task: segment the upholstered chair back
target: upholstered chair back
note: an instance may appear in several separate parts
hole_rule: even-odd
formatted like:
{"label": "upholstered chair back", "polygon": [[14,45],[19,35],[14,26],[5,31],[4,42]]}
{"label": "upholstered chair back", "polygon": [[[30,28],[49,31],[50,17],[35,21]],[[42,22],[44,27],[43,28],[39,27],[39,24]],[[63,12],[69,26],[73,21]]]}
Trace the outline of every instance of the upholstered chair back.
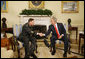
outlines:
{"label": "upholstered chair back", "polygon": [[14,26],[13,24],[13,34],[14,36],[19,37],[19,35],[22,31],[22,24],[17,25],[16,23]]}

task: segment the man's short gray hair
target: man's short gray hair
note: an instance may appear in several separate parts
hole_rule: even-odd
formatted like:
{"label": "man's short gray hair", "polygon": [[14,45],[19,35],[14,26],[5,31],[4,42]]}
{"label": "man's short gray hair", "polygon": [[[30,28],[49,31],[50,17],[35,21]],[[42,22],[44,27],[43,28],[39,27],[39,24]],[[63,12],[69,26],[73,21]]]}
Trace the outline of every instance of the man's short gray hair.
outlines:
{"label": "man's short gray hair", "polygon": [[56,22],[57,22],[57,18],[53,16],[50,18],[52,19]]}

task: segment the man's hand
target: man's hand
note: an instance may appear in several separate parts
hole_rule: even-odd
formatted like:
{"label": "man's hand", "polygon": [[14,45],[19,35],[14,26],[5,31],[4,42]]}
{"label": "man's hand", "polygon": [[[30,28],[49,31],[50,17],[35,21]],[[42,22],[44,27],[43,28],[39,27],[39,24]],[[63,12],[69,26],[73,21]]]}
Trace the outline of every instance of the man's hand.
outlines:
{"label": "man's hand", "polygon": [[42,33],[38,33],[38,35],[42,37],[43,36],[44,36],[46,35]]}
{"label": "man's hand", "polygon": [[42,37],[44,35],[42,33],[38,33],[40,34],[38,35]]}
{"label": "man's hand", "polygon": [[61,34],[63,35],[60,35],[59,39],[60,39],[65,35]]}

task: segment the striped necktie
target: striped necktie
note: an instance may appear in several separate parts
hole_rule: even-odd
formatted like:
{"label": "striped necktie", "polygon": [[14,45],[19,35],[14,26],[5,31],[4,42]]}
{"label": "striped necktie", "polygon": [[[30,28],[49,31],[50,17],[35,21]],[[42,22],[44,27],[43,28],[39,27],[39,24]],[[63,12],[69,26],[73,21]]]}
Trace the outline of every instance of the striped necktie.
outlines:
{"label": "striped necktie", "polygon": [[55,31],[56,29],[56,31],[58,39],[60,35],[57,27],[55,26],[57,25],[54,25]]}

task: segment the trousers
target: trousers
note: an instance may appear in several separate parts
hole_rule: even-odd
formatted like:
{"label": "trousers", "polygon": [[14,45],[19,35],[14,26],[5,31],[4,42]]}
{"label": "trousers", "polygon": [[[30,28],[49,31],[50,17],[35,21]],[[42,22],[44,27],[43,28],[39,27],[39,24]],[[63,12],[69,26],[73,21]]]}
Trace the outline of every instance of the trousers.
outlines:
{"label": "trousers", "polygon": [[68,49],[69,40],[68,42],[69,39],[65,36],[60,39],[57,39],[56,36],[52,36],[50,39],[51,43],[51,49],[52,47],[54,54],[56,51],[56,46],[55,48],[56,40],[60,40],[64,42],[64,53],[67,53]]}

